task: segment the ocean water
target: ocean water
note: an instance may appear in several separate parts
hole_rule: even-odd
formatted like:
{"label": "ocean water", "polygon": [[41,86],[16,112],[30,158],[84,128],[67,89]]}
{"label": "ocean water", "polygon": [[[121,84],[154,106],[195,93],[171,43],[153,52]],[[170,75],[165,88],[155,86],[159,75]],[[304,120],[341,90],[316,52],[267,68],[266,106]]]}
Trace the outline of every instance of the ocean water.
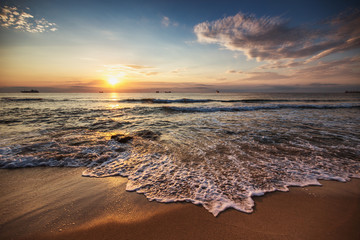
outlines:
{"label": "ocean water", "polygon": [[73,94],[19,93],[15,94],[0,94],[0,168],[16,168],[45,166],[56,167],[86,167],[83,177],[103,177],[122,176],[128,179],[127,190],[144,194],[148,199],[163,202],[185,201],[200,204],[215,216],[227,208],[232,208],[249,213],[253,211],[254,202],[251,197],[274,191],[287,191],[289,186],[319,185],[318,179],[347,181],[352,177],[360,178],[360,94],[263,94],[257,93],[215,94],[181,94],[173,93],[133,94],[123,93]]}

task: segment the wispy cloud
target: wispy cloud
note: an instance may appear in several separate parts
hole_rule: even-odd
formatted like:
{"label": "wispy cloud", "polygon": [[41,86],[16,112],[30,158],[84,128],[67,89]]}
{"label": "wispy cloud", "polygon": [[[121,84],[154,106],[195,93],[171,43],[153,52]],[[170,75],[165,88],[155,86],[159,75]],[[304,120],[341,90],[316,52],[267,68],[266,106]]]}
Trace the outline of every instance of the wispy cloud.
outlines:
{"label": "wispy cloud", "polygon": [[163,16],[162,21],[161,19],[161,24],[166,27],[172,26],[176,26],[174,27],[178,26],[178,23],[174,21],[170,20],[170,18],[166,16]]}
{"label": "wispy cloud", "polygon": [[155,75],[159,74],[159,72],[144,72],[144,74],[148,76]]}
{"label": "wispy cloud", "polygon": [[169,73],[175,74],[178,74],[186,72],[188,69],[186,68],[178,68],[173,70]]}
{"label": "wispy cloud", "polygon": [[346,81],[350,81],[355,83],[359,83],[360,67],[360,57],[358,56],[356,57],[350,57],[339,60],[329,61],[321,61],[314,66],[310,66],[296,70],[294,73],[294,77],[296,76],[299,78],[308,79],[306,78],[317,79],[327,79],[327,81],[334,80],[338,81],[340,78],[342,83]]}
{"label": "wispy cloud", "polygon": [[57,29],[56,24],[48,21],[44,18],[38,19],[34,18],[34,16],[29,13],[19,9],[16,7],[3,6],[5,7],[1,7],[0,18],[0,25],[5,28],[14,29],[28,32],[33,33],[39,33],[49,31],[56,31]]}
{"label": "wispy cloud", "polygon": [[140,65],[128,64],[126,65],[122,65],[124,66],[131,69],[145,69],[152,68],[154,67]]}
{"label": "wispy cloud", "polygon": [[289,68],[302,67],[307,65],[302,61],[295,61],[292,59],[290,60],[281,60],[273,61],[270,63],[268,63],[257,68],[262,69],[278,69]]}
{"label": "wispy cloud", "polygon": [[357,57],[347,57],[339,60],[325,61],[320,61],[315,64],[303,64],[300,62],[277,62],[262,66],[258,69],[271,69],[288,68],[293,68],[289,72],[285,75],[281,75],[277,73],[273,72],[248,72],[246,78],[241,79],[241,81],[248,80],[280,80],[285,79],[290,80],[294,82],[301,82],[318,81],[322,84],[325,84],[324,81],[327,83],[338,83],[341,78],[341,83],[348,84],[354,84],[359,83],[360,67],[360,57],[356,56]]}
{"label": "wispy cloud", "polygon": [[242,81],[267,81],[285,79],[289,78],[289,76],[278,74],[280,73],[272,72],[249,72],[245,75],[247,75],[247,77],[242,79]]}
{"label": "wispy cloud", "polygon": [[131,64],[113,64],[111,65],[104,65],[105,68],[110,71],[136,71],[143,69],[151,69],[154,67],[148,66],[139,65]]}
{"label": "wispy cloud", "polygon": [[150,76],[160,74],[160,72],[157,72],[153,70],[156,68],[149,66],[140,65],[132,64],[115,64],[111,65],[105,65],[103,66],[107,69],[104,71],[111,73],[118,73],[120,72],[128,74],[138,74],[146,76]]}
{"label": "wispy cloud", "polygon": [[238,73],[244,73],[242,71],[238,71],[231,69],[232,70],[228,70],[225,72],[231,74]]}
{"label": "wispy cloud", "polygon": [[310,61],[317,60],[330,54],[360,47],[360,12],[356,10],[349,13],[340,14],[338,17],[312,26],[299,26],[295,27],[289,26],[289,21],[285,20],[280,17],[264,17],[258,18],[254,15],[241,13],[211,22],[203,22],[198,24],[194,27],[194,31],[197,36],[199,42],[219,44],[230,50],[241,51],[250,59],[265,60],[295,59],[306,58]]}

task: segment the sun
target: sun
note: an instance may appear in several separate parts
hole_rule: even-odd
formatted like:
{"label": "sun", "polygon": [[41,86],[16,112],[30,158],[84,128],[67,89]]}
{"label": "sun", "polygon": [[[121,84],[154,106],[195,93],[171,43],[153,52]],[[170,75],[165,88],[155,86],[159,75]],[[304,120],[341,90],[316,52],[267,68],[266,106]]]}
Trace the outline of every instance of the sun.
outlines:
{"label": "sun", "polygon": [[109,84],[113,86],[119,82],[119,81],[117,77],[111,77],[107,80]]}

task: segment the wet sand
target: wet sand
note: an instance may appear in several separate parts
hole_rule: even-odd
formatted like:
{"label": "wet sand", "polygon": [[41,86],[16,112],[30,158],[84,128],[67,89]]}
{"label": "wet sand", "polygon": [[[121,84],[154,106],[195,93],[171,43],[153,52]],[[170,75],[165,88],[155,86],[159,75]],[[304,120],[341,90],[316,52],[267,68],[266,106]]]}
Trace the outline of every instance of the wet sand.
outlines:
{"label": "wet sand", "polygon": [[290,192],[279,192],[269,193],[264,196],[255,198],[256,207],[252,214],[247,214],[230,209],[222,213],[216,218],[202,207],[187,203],[176,203],[166,204],[148,201],[143,195],[125,191],[126,179],[121,177],[101,178],[90,178],[80,177],[83,169],[57,168],[34,168],[30,169],[0,170],[0,239],[360,239],[360,179],[353,179],[347,183],[343,183],[332,181],[320,181],[324,185],[301,188],[297,187],[290,188]]}

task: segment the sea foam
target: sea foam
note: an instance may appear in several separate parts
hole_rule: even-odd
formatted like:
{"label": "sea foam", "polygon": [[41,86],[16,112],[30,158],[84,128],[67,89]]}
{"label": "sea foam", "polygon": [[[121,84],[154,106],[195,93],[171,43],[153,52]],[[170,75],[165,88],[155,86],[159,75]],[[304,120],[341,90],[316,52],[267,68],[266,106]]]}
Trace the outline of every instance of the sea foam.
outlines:
{"label": "sea foam", "polygon": [[163,202],[185,201],[201,205],[215,216],[228,208],[233,208],[246,213],[252,212],[254,204],[253,197],[274,191],[288,191],[290,186],[319,185],[319,179],[347,181],[352,177],[360,177],[360,128],[359,99],[352,95],[304,95],[260,94],[241,96],[214,94],[199,94],[195,96],[175,94],[162,98],[157,94],[135,97],[128,95],[114,99],[109,95],[50,95],[40,94],[33,100],[22,95],[10,95],[0,98],[4,107],[0,109],[0,168],[13,168],[46,166],[51,167],[87,167],[82,176],[91,177],[103,177],[122,176],[128,179],[126,190],[144,194],[148,199]]}

